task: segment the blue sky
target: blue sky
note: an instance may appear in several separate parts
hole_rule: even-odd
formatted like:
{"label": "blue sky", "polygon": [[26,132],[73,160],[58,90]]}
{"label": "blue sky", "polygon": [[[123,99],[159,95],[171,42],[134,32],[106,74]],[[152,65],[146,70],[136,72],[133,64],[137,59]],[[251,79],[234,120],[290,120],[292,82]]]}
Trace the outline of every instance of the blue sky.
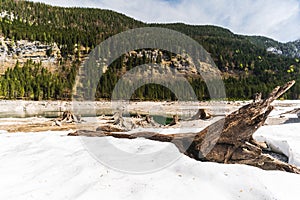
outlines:
{"label": "blue sky", "polygon": [[283,42],[292,41],[300,38],[300,0],[70,0],[66,1],[56,0],[32,0],[60,6],[69,6],[94,7],[114,10],[139,20],[146,22],[157,22],[161,23],[176,22],[183,22],[189,24],[200,24],[198,25],[209,24],[216,25],[228,28],[235,33],[251,35],[261,35],[273,38]]}

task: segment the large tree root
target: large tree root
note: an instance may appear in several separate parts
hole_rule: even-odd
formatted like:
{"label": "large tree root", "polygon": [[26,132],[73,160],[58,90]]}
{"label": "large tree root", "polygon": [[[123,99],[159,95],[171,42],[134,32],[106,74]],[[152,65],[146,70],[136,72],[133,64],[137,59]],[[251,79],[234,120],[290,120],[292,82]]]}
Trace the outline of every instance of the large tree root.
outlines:
{"label": "large tree root", "polygon": [[163,135],[162,134],[147,132],[141,132],[133,134],[119,133],[115,133],[100,131],[78,131],[69,135],[78,136],[76,135],[103,137],[110,136],[120,138],[134,139],[140,137],[146,138],[152,140],[164,142],[172,142],[179,150],[179,151],[192,158],[197,160],[204,161],[219,162],[217,163],[244,164],[254,166],[266,170],[280,170],[300,174],[300,170],[295,166],[282,162],[266,154],[262,154],[262,148],[265,146],[255,141],[252,136],[257,129],[262,126],[273,108],[270,104],[290,88],[296,82],[292,81],[281,87],[276,87],[271,93],[267,99],[256,102],[246,105],[222,119],[214,123],[207,127],[199,133],[190,133]]}

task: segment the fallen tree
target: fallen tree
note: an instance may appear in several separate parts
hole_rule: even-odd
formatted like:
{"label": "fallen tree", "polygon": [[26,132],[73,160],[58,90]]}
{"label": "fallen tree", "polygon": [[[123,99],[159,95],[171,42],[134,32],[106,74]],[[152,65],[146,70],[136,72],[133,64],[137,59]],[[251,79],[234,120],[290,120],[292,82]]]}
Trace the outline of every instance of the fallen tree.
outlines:
{"label": "fallen tree", "polygon": [[120,138],[134,139],[140,137],[146,138],[152,140],[164,142],[172,142],[179,150],[179,151],[194,159],[202,161],[208,161],[221,163],[240,164],[244,164],[253,166],[268,170],[280,170],[300,174],[300,170],[295,166],[285,163],[276,159],[269,155],[263,153],[263,149],[266,148],[266,144],[259,143],[252,138],[253,134],[258,128],[262,126],[273,108],[270,104],[294,85],[295,81],[291,81],[281,87],[276,87],[265,100],[254,101],[254,102],[244,106],[220,120],[214,123],[197,133],[190,133],[163,135],[162,134],[147,132],[141,132],[132,134],[120,133],[115,133],[103,131],[89,131],[79,130],[68,135],[72,136],[76,136],[80,135],[85,136],[92,136],[101,137],[110,136]]}

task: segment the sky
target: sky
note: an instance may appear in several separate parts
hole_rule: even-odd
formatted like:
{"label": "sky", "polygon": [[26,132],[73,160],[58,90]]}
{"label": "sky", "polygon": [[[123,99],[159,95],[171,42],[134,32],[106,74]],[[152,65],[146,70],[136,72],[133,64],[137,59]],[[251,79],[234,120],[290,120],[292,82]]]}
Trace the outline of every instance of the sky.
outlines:
{"label": "sky", "polygon": [[56,0],[31,0],[37,2],[42,2],[53,5],[69,7],[77,6],[78,7],[90,7],[114,10],[144,22],[168,23],[175,22],[180,22],[197,25],[216,25],[230,29],[233,33],[248,35],[260,35],[269,37],[282,42],[294,41],[300,38],[300,0],[70,0],[66,1]]}

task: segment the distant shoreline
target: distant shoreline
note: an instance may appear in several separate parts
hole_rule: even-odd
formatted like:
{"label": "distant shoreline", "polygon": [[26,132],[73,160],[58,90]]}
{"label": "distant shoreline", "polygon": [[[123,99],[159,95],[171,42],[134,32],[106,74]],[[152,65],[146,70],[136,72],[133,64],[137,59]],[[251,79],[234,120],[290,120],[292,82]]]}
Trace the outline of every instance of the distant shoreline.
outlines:
{"label": "distant shoreline", "polygon": [[[250,103],[252,101],[217,101],[195,102],[171,102],[165,101],[157,102],[149,101],[131,102],[97,101],[66,101],[54,100],[45,101],[47,100],[39,101],[15,100],[0,100],[0,118],[13,117],[31,117],[38,116],[51,117],[52,114],[55,118],[55,114],[68,110],[78,112],[84,115],[87,114],[96,116],[101,115],[110,115],[117,111],[123,110],[125,113],[129,112],[132,114],[143,114],[158,115],[171,116],[175,114],[180,115],[193,115],[200,108],[206,109],[210,112],[216,115],[220,115],[227,114],[237,109],[243,105]],[[277,104],[281,107],[300,107],[300,100],[278,100],[274,102],[275,108]]]}
{"label": "distant shoreline", "polygon": [[219,102],[218,101],[202,102],[173,102],[163,101],[159,102],[145,101],[138,102],[112,101],[48,101],[45,100],[41,101],[14,100],[0,100],[0,116],[1,118],[20,115],[20,117],[32,117],[37,115],[43,115],[47,112],[61,112],[69,110],[73,110],[78,111],[83,114],[100,115],[108,115],[112,114],[117,111],[122,110],[135,114],[149,114],[166,115],[171,116],[175,114],[183,114],[187,115],[189,114],[193,115],[193,113],[198,111],[199,108],[214,110],[218,113],[223,112],[229,112],[233,107],[237,107],[236,108],[245,103],[241,102],[231,102],[229,105],[228,102],[223,101]]}

